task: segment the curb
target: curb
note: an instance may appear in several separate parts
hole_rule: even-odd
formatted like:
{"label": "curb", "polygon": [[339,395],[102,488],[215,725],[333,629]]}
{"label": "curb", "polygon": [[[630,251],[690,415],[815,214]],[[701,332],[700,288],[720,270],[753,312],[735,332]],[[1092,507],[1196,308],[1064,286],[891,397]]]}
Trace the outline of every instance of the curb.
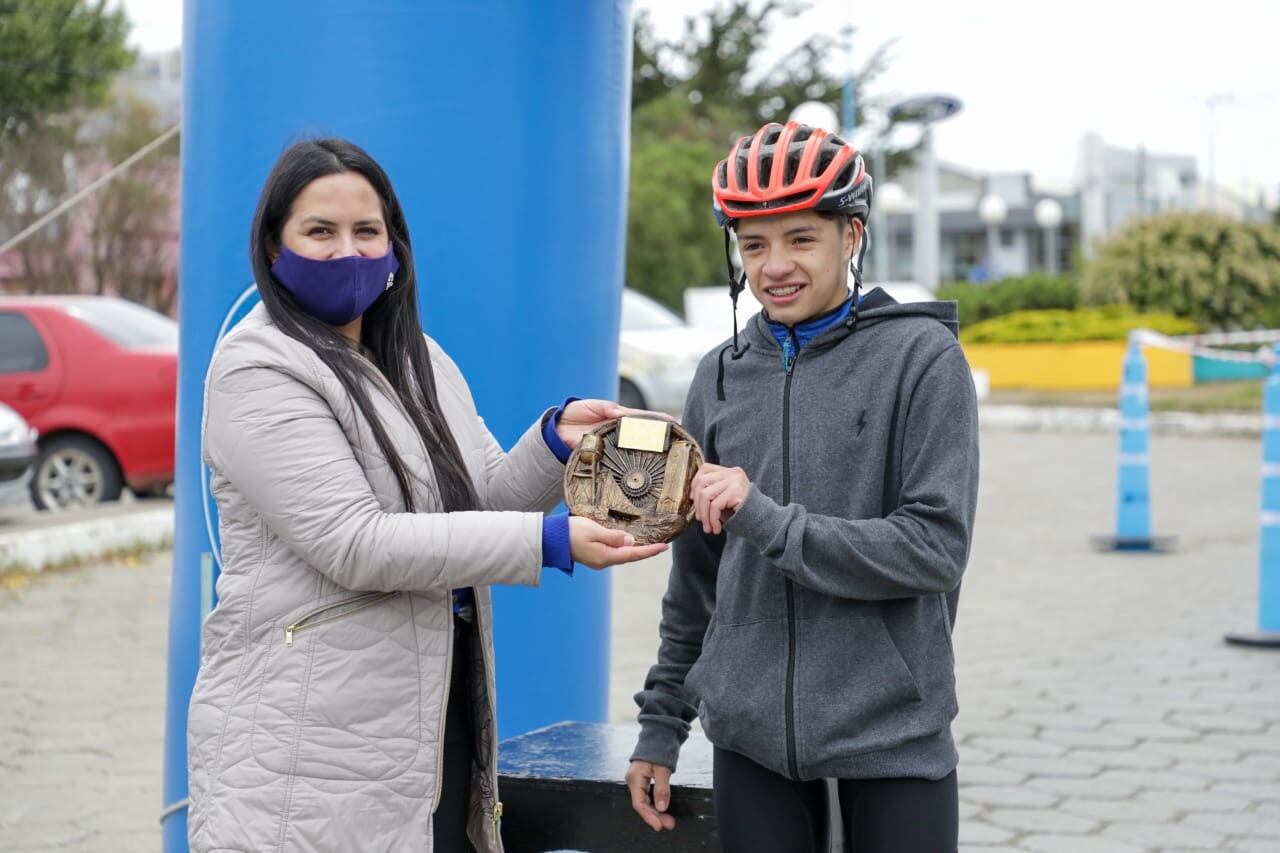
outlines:
{"label": "curb", "polygon": [[[981,404],[979,408],[979,427],[1000,430],[1032,432],[1115,433],[1119,431],[1120,419],[1118,410],[1113,408],[1051,407]],[[1148,415],[1152,434],[1168,435],[1257,437],[1261,435],[1262,415],[1237,413],[1201,414],[1182,412],[1154,412]]]}
{"label": "curb", "polygon": [[90,518],[42,519],[16,530],[0,530],[0,571],[19,571],[38,572],[64,565],[101,559],[112,552],[169,548],[173,541],[174,511],[171,502],[162,507],[141,509],[136,506],[108,511]]}

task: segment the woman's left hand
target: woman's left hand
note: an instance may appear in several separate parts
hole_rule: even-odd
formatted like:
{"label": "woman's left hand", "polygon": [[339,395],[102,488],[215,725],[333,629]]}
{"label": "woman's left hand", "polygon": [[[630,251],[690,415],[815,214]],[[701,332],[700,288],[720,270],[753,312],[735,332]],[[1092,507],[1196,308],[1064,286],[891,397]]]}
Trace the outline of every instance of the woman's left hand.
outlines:
{"label": "woman's left hand", "polygon": [[576,449],[583,435],[590,431],[603,422],[627,416],[640,416],[655,417],[675,421],[670,416],[661,413],[629,408],[607,400],[592,399],[574,401],[565,407],[556,424],[556,431],[561,440],[571,449]]}

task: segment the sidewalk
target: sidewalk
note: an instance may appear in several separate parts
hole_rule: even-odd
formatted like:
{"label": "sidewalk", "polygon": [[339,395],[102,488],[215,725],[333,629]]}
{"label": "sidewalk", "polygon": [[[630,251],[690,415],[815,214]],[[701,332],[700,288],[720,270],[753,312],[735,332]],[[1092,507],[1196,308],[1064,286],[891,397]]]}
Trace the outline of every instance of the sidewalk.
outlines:
{"label": "sidewalk", "polygon": [[[1087,549],[1088,536],[1111,529],[1114,494],[1114,436],[983,430],[983,486],[977,531],[956,632],[961,713],[955,728],[961,746],[962,850],[970,851],[1280,850],[1280,654],[1225,646],[1222,634],[1255,627],[1259,446],[1252,439],[1159,437],[1152,442],[1155,532],[1180,536],[1180,550],[1163,556],[1096,554]],[[36,576],[15,590],[0,589],[0,702],[7,719],[0,731],[0,847],[7,851],[79,850],[100,853],[158,851],[169,557],[160,553],[135,565],[111,564]],[[611,719],[633,721],[632,696],[653,659],[667,564],[658,560],[614,570]]]}

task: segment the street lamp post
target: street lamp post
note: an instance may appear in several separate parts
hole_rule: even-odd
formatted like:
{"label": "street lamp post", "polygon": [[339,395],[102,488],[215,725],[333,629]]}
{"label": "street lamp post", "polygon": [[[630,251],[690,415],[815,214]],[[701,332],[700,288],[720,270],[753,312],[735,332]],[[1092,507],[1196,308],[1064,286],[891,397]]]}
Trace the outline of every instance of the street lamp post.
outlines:
{"label": "street lamp post", "polygon": [[997,254],[999,243],[999,227],[1006,219],[1008,212],[1007,204],[1003,198],[997,195],[989,193],[980,200],[978,210],[979,217],[986,226],[986,261],[988,280],[995,280],[997,276]]}
{"label": "street lamp post", "polygon": [[1034,206],[1034,216],[1037,223],[1044,231],[1045,245],[1045,269],[1051,275],[1057,275],[1058,268],[1057,230],[1062,221],[1063,213],[1061,204],[1053,198],[1043,198]]}
{"label": "street lamp post", "polygon": [[[893,279],[892,257],[894,238],[891,226],[892,217],[905,211],[907,206],[906,193],[900,185],[894,182],[887,182],[877,190],[873,209],[880,211],[881,223],[878,241],[872,248],[872,252],[877,258],[877,269],[879,282],[883,283]],[[883,247],[883,252],[878,252],[877,247]]]}
{"label": "street lamp post", "polygon": [[917,205],[914,234],[915,280],[929,291],[936,291],[939,281],[938,259],[939,251],[939,228],[938,213],[934,196],[937,183],[937,166],[933,140],[933,124],[955,115],[961,108],[960,99],[946,95],[928,95],[908,99],[892,106],[889,111],[890,122],[919,123],[922,128],[922,143],[918,169]]}

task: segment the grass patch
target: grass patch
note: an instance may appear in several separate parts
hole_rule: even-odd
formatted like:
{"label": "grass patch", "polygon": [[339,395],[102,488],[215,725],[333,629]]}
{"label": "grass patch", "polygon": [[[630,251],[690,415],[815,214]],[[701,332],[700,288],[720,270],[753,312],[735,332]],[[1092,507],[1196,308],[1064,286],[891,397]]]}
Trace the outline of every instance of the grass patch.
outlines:
{"label": "grass patch", "polygon": [[[1220,413],[1260,413],[1262,404],[1262,382],[1258,380],[1208,383],[1187,388],[1167,389],[1151,389],[1150,394],[1150,406],[1152,411],[1168,412],[1173,411],[1207,414]],[[991,391],[988,403],[1001,404],[1102,408],[1114,408],[1119,404],[1117,391],[1029,390],[1004,389]]]}
{"label": "grass patch", "polygon": [[6,558],[0,565],[0,589],[18,590],[27,586],[32,578],[39,575],[70,572],[97,565],[112,565],[130,567],[140,567],[149,557],[172,548],[172,542],[169,536],[158,542],[137,542],[130,545],[110,549],[91,556],[72,555],[34,568]]}

